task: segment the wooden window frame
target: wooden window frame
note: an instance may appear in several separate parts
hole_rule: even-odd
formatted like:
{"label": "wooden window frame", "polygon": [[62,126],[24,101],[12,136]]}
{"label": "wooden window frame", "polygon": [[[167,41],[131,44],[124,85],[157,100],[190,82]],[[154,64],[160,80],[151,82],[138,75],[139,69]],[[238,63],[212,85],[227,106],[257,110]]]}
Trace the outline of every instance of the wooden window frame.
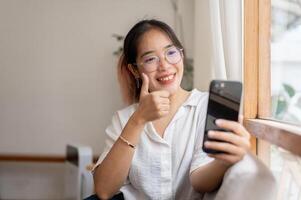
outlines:
{"label": "wooden window frame", "polygon": [[268,166],[270,158],[269,152],[270,144],[274,144],[283,148],[297,155],[301,156],[301,127],[280,122],[276,122],[269,119],[271,112],[271,84],[270,55],[270,38],[271,16],[271,0],[244,0],[244,73],[243,77],[244,81],[244,103],[243,107],[244,113],[244,124],[247,129],[252,135],[251,141],[252,147],[252,152],[256,153],[260,159],[264,161]]}

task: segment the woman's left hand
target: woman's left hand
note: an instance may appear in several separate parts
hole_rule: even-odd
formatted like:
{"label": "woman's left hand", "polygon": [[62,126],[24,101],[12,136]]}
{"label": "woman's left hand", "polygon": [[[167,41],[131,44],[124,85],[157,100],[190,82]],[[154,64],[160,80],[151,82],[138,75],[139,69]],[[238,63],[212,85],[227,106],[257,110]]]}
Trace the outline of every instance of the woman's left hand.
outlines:
{"label": "woman's left hand", "polygon": [[208,154],[209,156],[221,161],[226,165],[230,165],[234,164],[243,159],[244,155],[249,151],[250,147],[250,135],[248,131],[244,127],[244,126],[237,122],[228,120],[218,119],[216,121],[216,125],[224,129],[229,130],[228,132],[220,131],[209,131],[208,134],[209,138],[213,140],[220,140],[218,141],[206,141],[205,144],[206,148],[224,152],[222,153],[212,154]]}

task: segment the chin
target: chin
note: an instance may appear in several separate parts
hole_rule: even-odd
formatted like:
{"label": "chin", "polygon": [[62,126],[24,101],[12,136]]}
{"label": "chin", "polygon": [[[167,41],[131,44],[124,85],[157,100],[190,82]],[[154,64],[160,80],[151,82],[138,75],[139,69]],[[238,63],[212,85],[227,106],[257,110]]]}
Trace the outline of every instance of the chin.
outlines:
{"label": "chin", "polygon": [[177,85],[173,84],[174,85],[168,85],[170,86],[164,85],[166,86],[162,85],[164,86],[161,85],[157,87],[153,87],[155,88],[150,91],[157,91],[164,90],[169,92],[170,94],[171,95],[172,95],[179,91],[180,87],[180,86],[178,83]]}
{"label": "chin", "polygon": [[165,89],[170,92],[170,95],[175,95],[173,94],[177,93],[178,90],[179,92],[180,86],[181,85],[178,85],[173,87],[167,88]]}

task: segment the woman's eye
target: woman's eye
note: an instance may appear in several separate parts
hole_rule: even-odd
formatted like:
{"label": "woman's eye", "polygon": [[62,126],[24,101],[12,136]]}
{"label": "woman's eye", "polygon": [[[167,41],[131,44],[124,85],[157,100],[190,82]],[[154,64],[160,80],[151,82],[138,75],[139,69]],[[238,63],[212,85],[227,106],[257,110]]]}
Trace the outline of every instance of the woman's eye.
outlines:
{"label": "woman's eye", "polygon": [[172,56],[176,54],[177,52],[177,50],[173,49],[172,50],[168,50],[167,52],[167,56]]}
{"label": "woman's eye", "polygon": [[156,59],[156,57],[149,57],[144,59],[144,63],[148,64],[154,62]]}

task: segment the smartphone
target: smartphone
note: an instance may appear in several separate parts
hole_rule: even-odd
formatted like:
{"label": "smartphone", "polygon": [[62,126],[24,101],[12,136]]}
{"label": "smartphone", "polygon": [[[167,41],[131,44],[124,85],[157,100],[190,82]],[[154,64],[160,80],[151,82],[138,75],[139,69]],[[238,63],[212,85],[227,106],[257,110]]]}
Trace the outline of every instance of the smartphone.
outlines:
{"label": "smartphone", "polygon": [[211,140],[208,137],[208,130],[228,131],[220,128],[215,124],[215,119],[223,119],[235,121],[238,121],[240,106],[242,90],[242,86],[241,82],[233,81],[216,80],[212,80],[210,84],[209,91],[209,96],[207,110],[203,142],[203,150],[204,152],[213,154],[216,153],[223,153],[215,150],[207,149],[204,144],[207,140]]}

